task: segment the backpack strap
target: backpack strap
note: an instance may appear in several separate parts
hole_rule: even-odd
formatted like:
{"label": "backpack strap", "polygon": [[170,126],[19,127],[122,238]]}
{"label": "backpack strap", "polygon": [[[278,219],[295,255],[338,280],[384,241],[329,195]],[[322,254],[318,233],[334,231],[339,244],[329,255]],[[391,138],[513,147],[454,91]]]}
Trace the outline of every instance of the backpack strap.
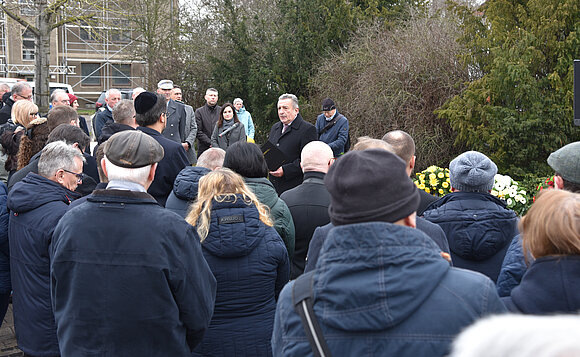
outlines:
{"label": "backpack strap", "polygon": [[313,278],[315,271],[310,272],[302,275],[295,280],[292,290],[292,294],[294,307],[300,317],[308,339],[313,352],[314,356],[319,357],[331,357],[331,354],[317,319],[313,310]]}

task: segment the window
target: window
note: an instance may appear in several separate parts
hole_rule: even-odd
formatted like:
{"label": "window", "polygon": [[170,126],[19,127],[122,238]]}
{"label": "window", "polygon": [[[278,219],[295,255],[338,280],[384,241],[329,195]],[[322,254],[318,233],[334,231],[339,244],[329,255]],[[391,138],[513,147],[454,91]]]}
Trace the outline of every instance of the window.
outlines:
{"label": "window", "polygon": [[113,86],[117,86],[130,85],[131,69],[131,64],[112,64],[112,72]]}
{"label": "window", "polygon": [[21,16],[37,16],[37,8],[32,0],[20,0],[18,2]]}
{"label": "window", "polygon": [[34,60],[35,58],[35,48],[36,38],[32,32],[28,29],[26,29],[22,34],[22,59],[25,60]]}
{"label": "window", "polygon": [[83,85],[101,85],[101,65],[98,63],[81,63],[81,69],[82,81],[81,79]]}
{"label": "window", "polygon": [[85,41],[96,41],[97,39],[97,34],[95,29],[90,26],[87,22],[83,21],[81,21],[79,29],[80,33],[80,38]]}

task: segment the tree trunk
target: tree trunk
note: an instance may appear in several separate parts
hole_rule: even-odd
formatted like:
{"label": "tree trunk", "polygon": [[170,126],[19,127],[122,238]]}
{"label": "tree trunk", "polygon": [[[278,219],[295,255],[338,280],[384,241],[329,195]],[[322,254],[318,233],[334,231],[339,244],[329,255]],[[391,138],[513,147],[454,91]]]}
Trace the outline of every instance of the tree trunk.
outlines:
{"label": "tree trunk", "polygon": [[36,26],[39,31],[39,35],[36,42],[36,48],[35,59],[36,63],[35,84],[35,96],[37,104],[41,113],[47,113],[49,108],[49,102],[50,90],[49,86],[50,76],[50,48],[51,18],[53,14],[47,12],[47,0],[37,0],[39,14],[37,15]]}

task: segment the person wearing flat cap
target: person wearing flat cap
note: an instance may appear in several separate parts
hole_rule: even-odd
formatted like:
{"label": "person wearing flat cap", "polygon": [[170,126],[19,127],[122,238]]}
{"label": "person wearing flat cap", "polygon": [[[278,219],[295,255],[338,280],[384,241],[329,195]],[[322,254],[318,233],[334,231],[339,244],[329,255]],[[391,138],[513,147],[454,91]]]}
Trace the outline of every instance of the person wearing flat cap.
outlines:
{"label": "person wearing flat cap", "polygon": [[163,136],[162,133],[167,124],[166,103],[165,97],[159,94],[148,92],[143,92],[136,97],[134,102],[136,113],[136,121],[139,126],[137,129],[152,137],[163,147],[165,154],[163,158],[158,164],[154,180],[147,191],[164,207],[168,196],[172,190],[174,182],[177,176],[182,169],[189,165],[189,161],[182,145]]}
{"label": "person wearing flat cap", "polygon": [[106,189],[95,190],[85,203],[71,209],[64,215],[54,231],[50,252],[51,260],[51,296],[61,356],[77,356],[81,354],[131,356],[190,356],[193,349],[201,340],[213,314],[216,290],[216,281],[202,254],[200,241],[194,228],[176,214],[159,206],[157,202],[146,190],[153,182],[158,165],[164,156],[164,149],[154,138],[139,131],[125,131],[114,134],[104,145],[104,157],[101,164],[109,180]]}
{"label": "person wearing flat cap", "polygon": [[286,285],[279,296],[272,339],[272,348],[274,356],[311,356],[313,349],[306,335],[300,315],[296,312],[295,304],[300,304],[300,297],[307,295],[301,287],[307,286],[313,307],[313,315],[320,327],[319,340],[324,340],[329,355],[359,356],[375,354],[398,356],[445,356],[449,352],[451,341],[462,329],[486,314],[504,312],[505,308],[498,297],[493,282],[485,276],[452,267],[440,254],[440,249],[429,237],[415,228],[416,212],[420,200],[418,190],[406,173],[406,163],[394,154],[378,148],[346,153],[331,166],[324,180],[330,194],[329,214],[333,227],[324,241],[316,269],[299,277]]}
{"label": "person wearing flat cap", "polygon": [[449,167],[450,173],[450,181],[453,192],[430,204],[424,212],[424,218],[439,225],[444,231],[448,240],[453,262],[456,267],[477,271],[487,276],[496,282],[507,250],[512,240],[518,233],[517,225],[518,218],[515,212],[507,208],[505,202],[490,194],[494,184],[494,177],[497,172],[497,165],[485,155],[476,151],[467,151],[452,160]]}

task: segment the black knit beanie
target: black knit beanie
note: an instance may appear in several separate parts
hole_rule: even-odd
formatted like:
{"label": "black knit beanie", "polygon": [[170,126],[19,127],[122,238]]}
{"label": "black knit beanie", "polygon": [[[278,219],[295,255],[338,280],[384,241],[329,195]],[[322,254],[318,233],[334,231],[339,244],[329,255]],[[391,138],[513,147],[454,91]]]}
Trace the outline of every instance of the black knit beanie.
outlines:
{"label": "black knit beanie", "polygon": [[407,174],[405,162],[397,156],[384,150],[375,149],[360,151],[353,151],[344,155],[332,165],[324,180],[331,197],[329,212],[331,221],[335,226],[374,221],[380,221],[392,223],[408,216],[418,209],[420,198],[418,190]]}

